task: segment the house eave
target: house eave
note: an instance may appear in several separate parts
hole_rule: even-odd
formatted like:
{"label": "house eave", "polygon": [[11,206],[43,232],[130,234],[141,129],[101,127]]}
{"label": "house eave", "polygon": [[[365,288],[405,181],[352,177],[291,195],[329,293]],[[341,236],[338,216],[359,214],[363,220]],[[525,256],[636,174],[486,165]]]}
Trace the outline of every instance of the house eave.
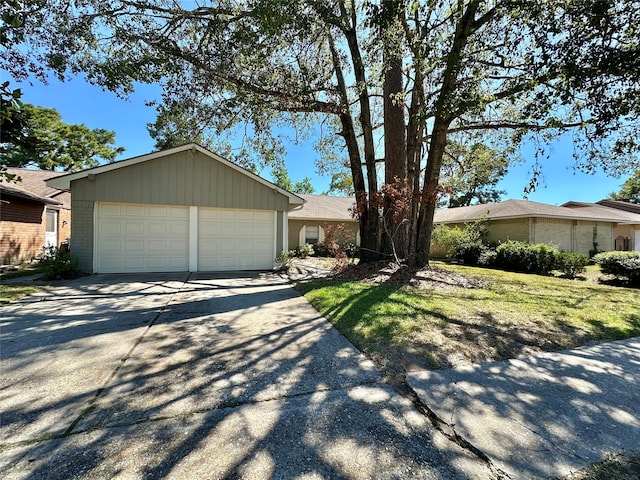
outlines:
{"label": "house eave", "polygon": [[[514,215],[493,217],[489,216],[486,217],[486,221],[510,220],[533,218],[540,218],[583,221],[591,221],[611,223],[625,223],[618,219],[594,217],[576,216],[548,215],[550,214],[523,214],[519,215]],[[467,219],[443,220],[434,220],[434,223],[439,224],[446,224],[465,223],[477,221],[479,218],[469,218]]]}

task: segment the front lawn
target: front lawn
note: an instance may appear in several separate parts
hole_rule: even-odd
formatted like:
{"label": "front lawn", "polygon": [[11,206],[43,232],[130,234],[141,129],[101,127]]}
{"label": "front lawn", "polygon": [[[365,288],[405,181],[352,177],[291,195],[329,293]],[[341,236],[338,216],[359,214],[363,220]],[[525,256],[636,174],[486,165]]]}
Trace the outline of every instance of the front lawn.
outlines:
{"label": "front lawn", "polygon": [[591,279],[584,281],[507,272],[496,270],[452,265],[436,264],[435,269],[441,269],[443,282],[431,281],[418,288],[406,286],[407,282],[346,280],[320,280],[297,284],[298,288],[322,315],[326,316],[353,344],[370,356],[390,374],[401,373],[406,370],[446,368],[483,361],[503,360],[544,350],[556,350],[578,346],[594,341],[625,338],[640,335],[640,290],[602,285]]}
{"label": "front lawn", "polygon": [[37,292],[43,288],[41,287],[31,286],[15,284],[0,284],[0,304],[8,303],[19,299]]}

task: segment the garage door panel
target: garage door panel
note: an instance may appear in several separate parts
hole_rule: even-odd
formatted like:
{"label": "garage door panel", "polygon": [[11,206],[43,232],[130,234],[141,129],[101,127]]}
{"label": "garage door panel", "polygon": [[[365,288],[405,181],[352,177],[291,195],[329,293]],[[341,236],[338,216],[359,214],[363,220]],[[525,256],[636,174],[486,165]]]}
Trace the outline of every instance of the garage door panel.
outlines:
{"label": "garage door panel", "polygon": [[222,221],[229,220],[237,220],[239,213],[238,211],[234,210],[219,210],[218,213],[218,219]]}
{"label": "garage door panel", "polygon": [[128,221],[124,221],[121,230],[123,234],[128,235],[145,235],[145,227],[144,223],[137,223]]}
{"label": "garage door panel", "polygon": [[147,233],[150,235],[166,235],[168,232],[168,226],[166,223],[162,223],[150,222],[148,225],[148,229]]}
{"label": "garage door panel", "polygon": [[170,251],[168,248],[168,242],[164,240],[149,240],[148,243],[148,251],[151,253],[161,253],[165,252]]}
{"label": "garage door panel", "polygon": [[213,270],[227,270],[262,269],[271,268],[273,264],[274,218],[273,212],[263,211],[199,208],[199,238],[198,267],[200,271]]}
{"label": "garage door panel", "polygon": [[104,215],[120,216],[121,214],[121,206],[116,204],[102,204],[101,207],[101,213]]}
{"label": "garage door panel", "polygon": [[144,243],[145,243],[143,239],[139,239],[135,240],[125,240],[124,245],[124,252],[128,253],[143,254],[144,252]]}
{"label": "garage door panel", "polygon": [[100,229],[102,233],[108,234],[119,235],[122,231],[122,226],[120,223],[111,221],[102,221],[100,224]]}
{"label": "garage door panel", "polygon": [[118,252],[122,249],[121,242],[119,239],[107,239],[102,241],[102,251],[106,253],[107,252]]}
{"label": "garage door panel", "polygon": [[144,206],[130,205],[122,205],[120,208],[121,211],[115,215],[124,216],[145,216],[145,210]]}
{"label": "garage door panel", "polygon": [[100,203],[98,209],[97,272],[123,272],[183,271],[188,270],[188,207]]}

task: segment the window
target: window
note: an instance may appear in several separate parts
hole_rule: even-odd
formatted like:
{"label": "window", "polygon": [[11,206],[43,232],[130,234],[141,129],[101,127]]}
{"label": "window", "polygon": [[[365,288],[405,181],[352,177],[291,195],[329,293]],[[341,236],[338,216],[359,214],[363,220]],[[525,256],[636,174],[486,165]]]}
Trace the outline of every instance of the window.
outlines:
{"label": "window", "polygon": [[318,243],[319,239],[319,226],[306,226],[305,231],[305,244],[311,244],[313,245]]}
{"label": "window", "polygon": [[46,226],[45,231],[48,232],[52,232],[52,233],[57,231],[57,212],[55,211],[50,210],[46,210]]}
{"label": "window", "polygon": [[304,246],[302,245],[309,244],[314,245],[324,240],[324,232],[322,227],[318,225],[305,225],[300,229],[299,236],[299,246]]}

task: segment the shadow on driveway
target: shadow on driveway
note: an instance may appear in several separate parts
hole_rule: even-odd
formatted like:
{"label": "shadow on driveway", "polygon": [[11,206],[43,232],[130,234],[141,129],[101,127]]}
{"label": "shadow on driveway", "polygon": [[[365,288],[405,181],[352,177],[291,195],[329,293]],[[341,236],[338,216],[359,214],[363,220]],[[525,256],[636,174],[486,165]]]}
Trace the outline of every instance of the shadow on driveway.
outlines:
{"label": "shadow on driveway", "polygon": [[491,478],[487,466],[437,433],[411,403],[380,381],[378,370],[282,279],[272,274],[245,274],[95,276],[73,281],[48,293],[2,307],[0,338],[2,362],[0,446],[0,473],[3,478],[55,479],[70,478],[350,478]]}

